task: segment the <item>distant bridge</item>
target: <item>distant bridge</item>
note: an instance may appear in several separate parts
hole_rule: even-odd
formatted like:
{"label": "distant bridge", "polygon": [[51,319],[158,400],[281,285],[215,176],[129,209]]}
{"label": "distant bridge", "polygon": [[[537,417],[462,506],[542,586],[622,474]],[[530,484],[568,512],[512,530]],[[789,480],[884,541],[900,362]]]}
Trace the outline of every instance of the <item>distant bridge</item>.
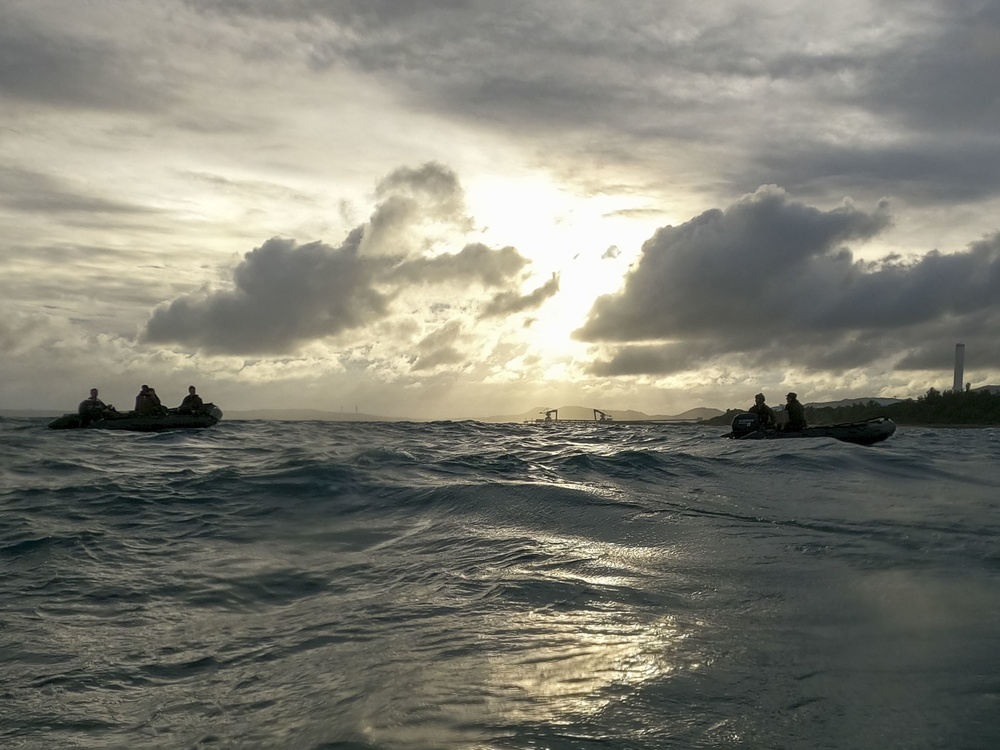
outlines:
{"label": "distant bridge", "polygon": [[560,419],[558,415],[558,409],[551,409],[538,412],[545,417],[525,421],[536,424],[571,423],[591,424],[595,423],[604,424],[656,424],[675,425],[696,424],[702,422],[704,418],[675,418],[661,419],[657,418],[626,420],[617,420],[605,411],[594,408],[592,419]]}

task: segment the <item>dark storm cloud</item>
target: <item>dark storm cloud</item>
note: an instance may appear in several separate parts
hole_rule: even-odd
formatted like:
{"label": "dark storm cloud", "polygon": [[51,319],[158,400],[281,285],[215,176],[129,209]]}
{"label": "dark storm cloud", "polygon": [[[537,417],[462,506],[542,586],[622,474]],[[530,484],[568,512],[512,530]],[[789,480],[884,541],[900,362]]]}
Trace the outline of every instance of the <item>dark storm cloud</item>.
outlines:
{"label": "dark storm cloud", "polygon": [[[772,182],[804,195],[842,194],[848,181],[853,195],[901,195],[912,201],[983,199],[1000,194],[1000,132],[998,128],[1000,8],[996,3],[955,3],[913,7],[874,3],[814,12],[797,30],[790,15],[779,4],[715,11],[684,3],[633,2],[613,7],[599,2],[441,0],[416,3],[405,0],[287,0],[210,0],[186,3],[192,12],[230,21],[240,34],[263,33],[266,22],[290,26],[302,48],[281,50],[290,60],[305,60],[317,77],[332,69],[361,71],[422,111],[470,120],[529,138],[546,138],[574,156],[655,168],[679,146],[701,151],[707,143],[723,145],[722,179],[740,192]],[[0,10],[0,95],[64,105],[98,107],[158,107],[171,100],[169,55],[155,47],[143,57],[98,35],[84,39],[53,30],[42,19],[27,21],[29,10]],[[216,113],[211,128],[231,129],[241,118]],[[822,20],[838,21],[836,32],[821,37]],[[788,41],[792,28],[804,34],[801,45]],[[201,122],[177,111],[177,122]]]}
{"label": "dark storm cloud", "polygon": [[901,357],[930,345],[939,351],[960,332],[985,333],[1000,317],[1000,234],[971,244],[965,251],[947,255],[934,251],[915,261],[896,260],[875,264],[855,260],[845,243],[870,239],[890,223],[885,205],[870,214],[848,205],[826,212],[789,199],[781,190],[764,188],[726,209],[709,211],[680,226],[662,228],[647,242],[621,293],[598,298],[577,338],[614,343],[611,357],[594,366],[602,374],[672,373],[692,367],[712,357],[738,353],[745,362],[792,361],[817,369],[845,369],[865,365],[891,354]]}
{"label": "dark storm cloud", "polygon": [[1000,66],[1000,5],[994,2],[950,3],[939,8],[939,16],[928,31],[904,35],[900,42],[897,54],[881,54],[875,61],[865,93],[867,103],[873,110],[888,111],[909,127],[921,130],[932,129],[951,138],[961,138],[967,133],[984,129],[995,132],[997,119],[1000,115],[1000,76],[995,74]]}
{"label": "dark storm cloud", "polygon": [[[186,295],[156,309],[146,326],[143,339],[150,342],[176,342],[214,352],[238,354],[270,354],[294,351],[305,341],[324,338],[377,321],[389,314],[391,301],[415,280],[427,284],[479,282],[484,285],[510,283],[513,279],[501,275],[505,269],[517,274],[527,261],[510,248],[494,251],[476,245],[459,253],[409,261],[386,256],[368,257],[358,251],[364,231],[359,228],[337,249],[320,242],[299,246],[292,240],[273,238],[249,253],[235,271],[232,290],[199,295]],[[483,261],[482,269],[470,261],[476,257]]]}
{"label": "dark storm cloud", "polygon": [[301,246],[290,240],[274,238],[249,253],[234,272],[234,289],[202,296],[187,295],[156,309],[147,324],[144,339],[150,342],[181,342],[190,346],[223,353],[258,354],[291,352],[305,340],[333,335],[386,315],[390,297],[373,288],[380,261],[362,257],[357,250],[363,232],[355,231],[340,248],[335,248],[316,242]]}
{"label": "dark storm cloud", "polygon": [[[396,170],[380,183],[376,192],[380,200],[369,223],[355,229],[338,248],[319,242],[299,245],[291,239],[273,238],[247,254],[235,270],[232,289],[187,295],[155,308],[141,338],[150,342],[174,342],[208,351],[237,354],[270,354],[292,352],[306,341],[328,337],[378,321],[390,314],[390,304],[400,293],[417,285],[441,285],[467,289],[470,284],[503,289],[517,284],[528,261],[510,246],[495,250],[474,242],[457,253],[424,256],[411,253],[412,236],[428,221],[466,231],[471,224],[465,213],[463,193],[453,173],[438,163],[429,163],[419,168]],[[422,367],[444,362],[449,355],[445,345],[421,353]]]}
{"label": "dark storm cloud", "polygon": [[[713,65],[729,48],[722,37],[713,53],[704,52],[705,35],[682,44],[659,30],[669,20],[656,4],[629,4],[611,9],[601,3],[481,2],[433,4],[417,13],[396,3],[385,3],[376,14],[357,12],[357,7],[331,7],[327,17],[354,30],[349,42],[339,37],[312,47],[312,60],[317,71],[349,65],[379,77],[420,106],[520,132],[564,136],[593,130],[600,134],[600,149],[614,148],[614,142],[629,135],[661,134],[676,127],[673,121],[681,107],[705,103],[705,92],[693,93],[661,84],[672,75],[702,71],[702,65]],[[673,118],[663,118],[663,111],[673,112]]]}
{"label": "dark storm cloud", "polygon": [[522,295],[516,292],[500,292],[482,310],[480,317],[492,317],[508,315],[536,308],[559,291],[559,279],[556,274],[551,279],[541,286],[526,295]]}
{"label": "dark storm cloud", "polygon": [[70,36],[28,19],[17,9],[0,4],[0,95],[11,99],[44,103],[59,107],[77,107],[97,109],[148,109],[160,105],[170,93],[159,86],[155,92],[137,76],[143,67],[109,41]]}
{"label": "dark storm cloud", "polygon": [[966,346],[966,370],[993,368],[1000,368],[1000,339],[996,336],[1000,328],[1000,310],[995,307],[956,318],[947,317],[921,328],[919,338],[895,364],[897,370],[922,370],[929,369],[948,372],[953,366],[955,344],[963,342]]}
{"label": "dark storm cloud", "polygon": [[888,223],[888,215],[881,210],[869,215],[847,204],[828,213],[790,200],[780,189],[764,188],[724,210],[713,209],[678,227],[666,226],[644,244],[641,256],[620,294],[598,298],[579,337],[585,340],[629,341],[689,337],[721,330],[749,333],[762,325],[790,326],[789,303],[806,308],[813,286],[822,286],[825,280],[838,284],[855,269],[850,253],[840,247],[845,241],[870,238]]}
{"label": "dark storm cloud", "polygon": [[894,46],[842,61],[835,77],[855,82],[848,88],[829,87],[829,103],[849,117],[852,110],[865,113],[870,121],[851,139],[831,130],[829,138],[802,137],[793,126],[761,148],[760,170],[750,166],[746,179],[777,181],[796,192],[814,190],[826,179],[835,186],[848,185],[881,193],[905,195],[910,201],[951,203],[995,197],[1000,193],[1000,130],[993,125],[1000,114],[1000,78],[995,73],[1000,65],[1000,5],[986,3],[941,5],[934,23],[917,23],[912,30],[903,25]]}
{"label": "dark storm cloud", "polygon": [[306,0],[276,3],[259,0],[221,0],[189,3],[195,10],[235,17],[243,15],[306,22],[320,17],[352,32],[315,40],[309,49],[316,70],[348,66],[386,77],[423,108],[430,106],[464,116],[484,117],[522,127],[581,128],[588,120],[601,127],[612,123],[623,132],[640,132],[664,125],[663,105],[691,105],[704,100],[704,92],[663,85],[674,74],[760,75],[759,66],[742,63],[739,43],[746,30],[744,20],[722,15],[723,20],[692,35],[675,34],[669,24],[683,19],[684,8],[672,12],[660,3],[631,3],[610,8],[604,3],[551,2],[543,4],[525,0],[498,3],[487,0],[444,0],[416,3],[400,0],[329,2]]}
{"label": "dark storm cloud", "polygon": [[[395,83],[401,94],[427,107],[537,135],[547,133],[588,155],[641,164],[666,142],[679,141],[700,149],[707,139],[726,143],[729,160],[722,168],[739,191],[774,182],[802,194],[842,193],[845,184],[867,195],[899,194],[914,202],[983,199],[1000,194],[1000,129],[995,127],[1000,99],[1000,5],[986,3],[931,6],[933,24],[920,11],[887,4],[881,20],[878,5],[850,8],[832,16],[846,22],[839,35],[796,46],[788,43],[780,12],[771,13],[766,5],[723,13],[697,13],[682,4],[630,3],[613,9],[602,3],[477,2],[416,4],[402,2],[292,3],[280,12],[322,16],[355,32],[314,46],[310,54],[317,69],[350,65]],[[877,33],[864,20],[868,10],[874,23],[892,24],[891,33]],[[266,12],[261,4],[250,2],[226,4],[252,13]]]}
{"label": "dark storm cloud", "polygon": [[[866,113],[869,122],[850,139],[832,129],[825,138],[791,126],[764,140],[737,177],[745,187],[772,180],[799,194],[819,194],[823,188],[905,196],[913,203],[954,203],[1000,196],[1000,130],[995,126],[1000,110],[1000,7],[995,3],[951,4],[937,8],[934,23],[901,24],[892,47],[871,50],[849,57],[830,56],[828,74],[813,79],[826,82],[827,105],[851,118],[853,112]],[[774,63],[775,80],[804,71],[804,58],[786,57]],[[837,79],[853,84],[837,86]]]}
{"label": "dark storm cloud", "polygon": [[912,138],[903,145],[875,147],[857,144],[837,147],[808,143],[797,147],[775,146],[774,153],[760,155],[760,169],[751,171],[750,175],[781,175],[783,186],[796,193],[813,194],[839,185],[843,191],[904,195],[914,204],[949,203],[980,200],[1000,193],[1000,143],[1000,139],[991,133],[973,140],[954,135],[950,137]]}

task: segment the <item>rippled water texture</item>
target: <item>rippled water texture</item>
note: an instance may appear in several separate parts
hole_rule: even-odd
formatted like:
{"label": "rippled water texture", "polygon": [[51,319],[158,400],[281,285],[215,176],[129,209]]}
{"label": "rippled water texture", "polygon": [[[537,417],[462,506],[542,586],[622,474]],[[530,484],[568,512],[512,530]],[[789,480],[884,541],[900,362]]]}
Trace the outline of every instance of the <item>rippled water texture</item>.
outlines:
{"label": "rippled water texture", "polygon": [[901,428],[886,444],[868,448],[826,440],[732,442],[718,428],[615,425],[372,424],[224,422],[211,430],[157,434],[45,431],[44,421],[6,419],[0,423],[0,742],[2,748],[737,748],[996,748],[1000,734],[1000,445],[997,431]]}

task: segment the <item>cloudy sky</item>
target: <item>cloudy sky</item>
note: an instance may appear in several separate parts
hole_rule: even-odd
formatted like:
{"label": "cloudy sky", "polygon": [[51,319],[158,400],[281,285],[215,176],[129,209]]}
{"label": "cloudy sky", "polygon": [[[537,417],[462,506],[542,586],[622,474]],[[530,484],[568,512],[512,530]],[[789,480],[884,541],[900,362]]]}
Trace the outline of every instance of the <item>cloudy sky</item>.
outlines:
{"label": "cloudy sky", "polygon": [[975,386],[1000,382],[1000,5],[990,0],[705,3],[700,0],[198,0],[13,0],[0,6],[0,408],[71,409],[95,385],[108,402],[127,406],[145,381],[173,406],[192,384],[225,409],[303,407],[419,418],[472,418],[566,404],[673,414],[695,406],[748,406],[759,389],[776,405],[790,388],[808,402],[860,396],[909,397],[951,387],[954,344],[966,344],[966,379]]}

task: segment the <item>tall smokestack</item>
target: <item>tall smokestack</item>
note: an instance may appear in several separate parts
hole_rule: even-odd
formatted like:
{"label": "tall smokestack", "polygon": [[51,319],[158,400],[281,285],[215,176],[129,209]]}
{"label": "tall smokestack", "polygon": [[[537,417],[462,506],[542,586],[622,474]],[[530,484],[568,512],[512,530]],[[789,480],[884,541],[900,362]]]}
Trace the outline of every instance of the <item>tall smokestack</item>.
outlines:
{"label": "tall smokestack", "polygon": [[965,345],[960,343],[955,346],[955,359],[954,378],[953,391],[960,392],[963,390],[964,368],[964,353]]}

